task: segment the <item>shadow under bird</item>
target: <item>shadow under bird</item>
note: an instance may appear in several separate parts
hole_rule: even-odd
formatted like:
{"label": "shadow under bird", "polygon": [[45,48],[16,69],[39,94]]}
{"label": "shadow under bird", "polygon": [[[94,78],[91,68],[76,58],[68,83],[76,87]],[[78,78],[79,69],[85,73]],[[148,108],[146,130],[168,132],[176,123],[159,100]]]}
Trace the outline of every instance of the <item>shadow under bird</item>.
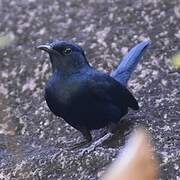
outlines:
{"label": "shadow under bird", "polygon": [[69,124],[82,133],[86,140],[86,142],[90,142],[92,138],[90,130],[102,128],[106,126],[115,127],[122,117],[128,113],[128,108],[135,110],[139,109],[137,101],[127,88],[127,83],[132,73],[139,61],[144,51],[150,43],[150,41],[145,41],[138,44],[128,52],[116,69],[109,75],[95,69],[89,64],[82,48],[72,42],[56,40],[48,44],[38,46],[38,48],[49,53],[53,73],[45,87],[45,99],[50,110],[57,116],[61,117]]}

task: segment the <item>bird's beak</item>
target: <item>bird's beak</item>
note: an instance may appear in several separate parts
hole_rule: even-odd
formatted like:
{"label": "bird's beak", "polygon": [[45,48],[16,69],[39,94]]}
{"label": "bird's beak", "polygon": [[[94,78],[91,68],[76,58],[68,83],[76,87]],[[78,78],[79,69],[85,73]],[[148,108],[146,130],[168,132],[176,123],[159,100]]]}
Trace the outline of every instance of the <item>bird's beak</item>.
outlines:
{"label": "bird's beak", "polygon": [[41,45],[37,46],[38,49],[43,50],[49,53],[49,54],[53,54],[60,55],[56,50],[54,50],[52,46],[48,44],[44,45]]}
{"label": "bird's beak", "polygon": [[37,49],[43,50],[47,52],[49,52],[53,51],[53,48],[49,45],[40,45],[36,47],[39,48]]}

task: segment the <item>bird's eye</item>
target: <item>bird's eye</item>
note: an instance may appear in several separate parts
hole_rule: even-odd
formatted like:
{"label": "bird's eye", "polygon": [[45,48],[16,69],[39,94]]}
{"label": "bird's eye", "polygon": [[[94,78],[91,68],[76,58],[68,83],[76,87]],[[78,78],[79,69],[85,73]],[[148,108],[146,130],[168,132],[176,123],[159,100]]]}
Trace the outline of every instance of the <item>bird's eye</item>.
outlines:
{"label": "bird's eye", "polygon": [[64,51],[64,55],[70,55],[72,52],[71,48],[67,47],[69,48],[65,48]]}

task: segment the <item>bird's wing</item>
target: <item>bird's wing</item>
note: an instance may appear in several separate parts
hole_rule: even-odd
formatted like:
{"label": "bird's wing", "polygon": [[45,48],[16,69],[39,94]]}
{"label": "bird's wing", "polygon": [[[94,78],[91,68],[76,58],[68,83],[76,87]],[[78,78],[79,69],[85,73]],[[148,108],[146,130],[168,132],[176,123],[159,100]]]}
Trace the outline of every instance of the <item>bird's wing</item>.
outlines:
{"label": "bird's wing", "polygon": [[95,74],[94,76],[89,79],[89,83],[90,89],[93,94],[94,97],[98,100],[108,101],[117,106],[120,107],[123,105],[125,105],[135,110],[138,110],[139,108],[138,104],[136,100],[126,87],[123,86],[118,82],[109,76],[104,74],[100,74],[100,75]]}

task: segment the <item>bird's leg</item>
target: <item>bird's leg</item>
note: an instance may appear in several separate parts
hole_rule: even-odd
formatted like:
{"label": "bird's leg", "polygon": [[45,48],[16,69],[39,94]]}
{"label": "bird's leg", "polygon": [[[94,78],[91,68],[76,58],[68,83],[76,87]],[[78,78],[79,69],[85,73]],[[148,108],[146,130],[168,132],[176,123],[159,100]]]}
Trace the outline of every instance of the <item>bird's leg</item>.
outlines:
{"label": "bird's leg", "polygon": [[85,153],[89,153],[95,150],[95,148],[103,144],[106,140],[110,139],[117,130],[118,129],[117,124],[118,123],[110,122],[109,121],[108,128],[108,133],[94,142],[88,147],[87,148],[83,148],[81,152],[79,153],[82,155]]}
{"label": "bird's leg", "polygon": [[117,123],[111,122],[109,122],[108,125],[108,131],[112,133],[115,133],[118,129]]}
{"label": "bird's leg", "polygon": [[89,130],[85,128],[80,127],[82,128],[77,127],[79,128],[75,128],[78,129],[80,131],[86,140],[78,143],[76,144],[71,148],[72,150],[82,146],[86,144],[87,144],[92,141],[92,137]]}
{"label": "bird's leg", "polygon": [[89,153],[95,150],[95,148],[101,145],[102,145],[102,143],[112,137],[113,134],[110,132],[108,132],[108,133],[94,142],[88,147],[82,149],[80,153],[80,155],[82,155],[86,153]]}
{"label": "bird's leg", "polygon": [[92,137],[90,131],[85,128],[81,128],[80,131],[83,135],[87,142],[91,142],[92,141]]}

